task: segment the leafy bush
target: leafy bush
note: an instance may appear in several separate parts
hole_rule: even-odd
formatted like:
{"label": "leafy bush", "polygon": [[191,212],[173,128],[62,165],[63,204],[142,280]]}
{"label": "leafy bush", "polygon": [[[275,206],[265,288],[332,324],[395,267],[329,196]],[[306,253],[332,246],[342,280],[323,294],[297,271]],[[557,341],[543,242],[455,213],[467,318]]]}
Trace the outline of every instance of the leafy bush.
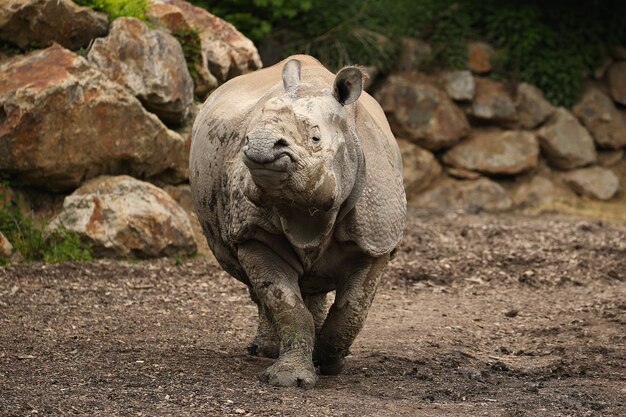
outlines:
{"label": "leafy bush", "polygon": [[391,2],[384,0],[312,0],[300,2],[292,0],[191,0],[196,4],[206,7],[212,12],[234,23],[237,28],[257,42],[273,38],[285,48],[284,54],[300,52],[314,55],[327,65],[335,69],[349,63],[375,65],[384,71],[391,68],[395,60],[397,39],[404,36],[413,36],[429,41],[433,50],[435,65],[447,68],[462,68],[466,66],[467,53],[466,45],[469,40],[486,40],[498,49],[495,77],[526,81],[541,88],[554,104],[569,106],[576,101],[580,93],[582,76],[597,66],[613,46],[626,43],[626,25],[622,24],[626,12],[626,3],[622,0],[594,0],[587,2],[523,0],[399,0]]}
{"label": "leafy bush", "polygon": [[77,4],[89,7],[106,13],[110,16],[110,20],[113,20],[118,17],[134,17],[146,21],[146,9],[148,4],[148,0],[74,0]]}
{"label": "leafy bush", "polygon": [[194,29],[189,30],[180,30],[171,34],[176,37],[182,48],[185,59],[190,74],[195,80],[198,74],[197,71],[197,66],[200,66],[202,62],[202,56],[201,45],[198,31]]}
{"label": "leafy bush", "polygon": [[[44,225],[35,223],[32,219],[23,215],[14,202],[4,195],[2,183],[0,186],[0,230],[11,243],[16,251],[20,253],[25,260],[30,261],[60,262],[67,261],[84,261],[92,259],[90,248],[85,245],[77,234],[66,229],[61,228],[48,237],[43,233]],[[0,258],[0,265],[7,263],[8,259]]]}

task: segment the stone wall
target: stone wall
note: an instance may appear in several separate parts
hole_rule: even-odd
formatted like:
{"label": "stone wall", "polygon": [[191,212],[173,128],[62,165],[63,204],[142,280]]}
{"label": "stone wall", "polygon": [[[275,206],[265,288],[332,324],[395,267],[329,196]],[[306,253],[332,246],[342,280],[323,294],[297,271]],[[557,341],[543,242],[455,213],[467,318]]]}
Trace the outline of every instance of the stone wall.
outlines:
{"label": "stone wall", "polygon": [[468,44],[468,66],[466,70],[428,73],[421,70],[430,59],[430,47],[424,42],[414,39],[403,39],[402,53],[392,74],[374,83],[373,93],[384,109],[403,151],[405,183],[411,205],[438,210],[502,211],[580,197],[601,200],[617,199],[621,195],[620,180],[626,173],[624,154],[626,143],[626,58],[623,48],[616,48],[614,55],[586,81],[583,97],[572,109],[556,108],[547,101],[540,90],[526,83],[508,84],[488,78],[492,67],[493,48],[481,41]]}
{"label": "stone wall", "polygon": [[[149,0],[147,14],[150,25],[133,18],[118,18],[109,24],[108,16],[65,0],[7,0],[0,5],[0,40],[23,50],[0,52],[0,172],[21,186],[8,190],[28,210],[36,211],[56,225],[74,230],[93,245],[95,253],[104,256],[156,256],[193,253],[198,245],[205,254],[209,252],[191,208],[188,181],[188,160],[192,124],[202,99],[226,80],[261,67],[260,57],[252,42],[223,20],[182,0]],[[406,191],[411,205],[438,210],[501,211],[579,196],[603,200],[619,198],[620,176],[625,172],[624,151],[626,144],[626,51],[620,48],[588,82],[583,97],[572,109],[554,108],[536,87],[526,84],[508,85],[490,78],[494,48],[480,41],[468,45],[468,70],[430,73],[420,71],[431,50],[427,43],[414,39],[404,39],[395,72],[369,85],[386,112],[403,154]],[[197,33],[199,60],[188,63],[176,34]],[[0,237],[1,251],[10,252],[10,243]],[[185,243],[195,231],[197,246]]]}

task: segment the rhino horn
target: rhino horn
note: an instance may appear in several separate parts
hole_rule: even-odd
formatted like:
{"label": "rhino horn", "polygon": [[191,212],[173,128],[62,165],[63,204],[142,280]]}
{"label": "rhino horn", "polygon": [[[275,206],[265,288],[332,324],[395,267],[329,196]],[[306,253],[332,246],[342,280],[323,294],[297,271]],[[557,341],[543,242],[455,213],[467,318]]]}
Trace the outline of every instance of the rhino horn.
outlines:
{"label": "rhino horn", "polygon": [[301,65],[300,61],[296,59],[289,60],[284,66],[282,73],[283,84],[286,91],[287,91],[295,87],[300,83],[301,73]]}

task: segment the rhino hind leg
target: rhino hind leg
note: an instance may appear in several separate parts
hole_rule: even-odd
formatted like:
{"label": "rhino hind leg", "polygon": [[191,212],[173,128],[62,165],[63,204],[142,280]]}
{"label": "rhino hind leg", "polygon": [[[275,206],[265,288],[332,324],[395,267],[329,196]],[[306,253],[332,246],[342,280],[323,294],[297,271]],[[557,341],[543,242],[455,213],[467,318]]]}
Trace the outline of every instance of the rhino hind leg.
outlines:
{"label": "rhino hind leg", "polygon": [[304,304],[298,285],[299,274],[295,269],[266,245],[257,241],[250,241],[240,245],[238,249],[239,259],[249,278],[255,296],[275,330],[280,342],[280,347],[277,361],[258,376],[262,381],[277,386],[296,386],[307,388],[314,386],[317,380],[317,375],[312,360],[312,354],[315,336],[315,327],[313,317]]}
{"label": "rhino hind leg", "polygon": [[320,293],[322,294],[304,295],[304,302],[307,308],[313,317],[315,328],[316,340],[321,330],[323,324],[326,318],[328,310],[327,301],[327,293]]}
{"label": "rhino hind leg", "polygon": [[257,303],[258,311],[258,321],[257,334],[247,346],[247,350],[250,355],[272,358],[278,358],[279,354],[280,344],[277,333],[268,317],[266,312],[251,291],[252,299]]}
{"label": "rhino hind leg", "polygon": [[[314,351],[314,362],[319,366],[320,374],[331,375],[337,375],[343,370],[344,357],[348,355],[350,347],[363,326],[377,288],[382,273],[389,259],[388,255],[378,258],[372,259],[367,263],[359,267],[351,274],[343,279],[341,284],[338,288],[335,301],[331,307],[317,338]],[[360,291],[354,291],[356,287]]]}

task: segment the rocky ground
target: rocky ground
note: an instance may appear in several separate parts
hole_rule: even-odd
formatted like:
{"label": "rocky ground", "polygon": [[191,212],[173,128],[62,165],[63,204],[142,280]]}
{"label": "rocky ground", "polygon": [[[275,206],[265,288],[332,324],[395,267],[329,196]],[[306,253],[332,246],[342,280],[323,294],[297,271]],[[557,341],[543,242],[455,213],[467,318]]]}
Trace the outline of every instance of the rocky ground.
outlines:
{"label": "rocky ground", "polygon": [[614,416],[626,414],[626,228],[597,221],[569,219],[562,216],[523,217],[508,215],[434,215],[412,211],[403,246],[387,272],[365,328],[353,347],[344,373],[337,377],[322,377],[313,390],[272,388],[259,382],[255,376],[272,362],[246,355],[245,346],[254,333],[254,308],[244,287],[204,258],[127,263],[110,261],[53,265],[25,264],[0,268],[0,416],[49,415],[112,415],[387,416]]}

